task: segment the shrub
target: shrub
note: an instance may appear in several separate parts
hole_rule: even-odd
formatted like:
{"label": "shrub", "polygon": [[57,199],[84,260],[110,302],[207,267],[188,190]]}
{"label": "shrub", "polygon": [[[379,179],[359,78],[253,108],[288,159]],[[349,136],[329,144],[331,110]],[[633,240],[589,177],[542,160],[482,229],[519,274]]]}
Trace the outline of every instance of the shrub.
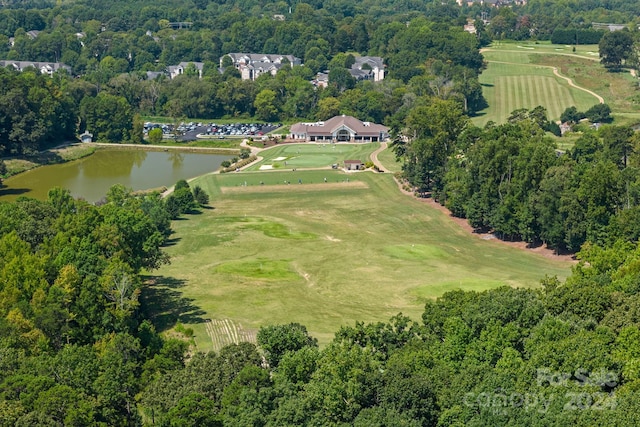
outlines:
{"label": "shrub", "polygon": [[148,133],[148,139],[151,144],[156,144],[161,143],[163,138],[163,134],[162,129],[158,128],[153,128],[155,129],[151,129]]}
{"label": "shrub", "polygon": [[222,164],[223,168],[220,172],[224,173],[230,172],[236,170],[236,168],[240,168],[257,160],[257,157],[252,155],[248,158],[240,161],[239,162],[232,165],[226,166],[226,167]]}
{"label": "shrub", "polygon": [[184,188],[185,188],[189,189],[190,187],[186,180],[182,179],[175,184],[174,191],[177,190]]}
{"label": "shrub", "polygon": [[192,191],[193,192],[193,196],[196,202],[200,205],[207,205],[209,202],[209,197],[207,193],[199,186],[195,186]]}
{"label": "shrub", "polygon": [[251,153],[251,150],[244,148],[243,147],[240,151],[240,156],[239,154],[240,159],[245,159],[249,157]]}
{"label": "shrub", "polygon": [[611,108],[606,104],[596,104],[584,113],[586,117],[589,121],[593,123],[600,122],[607,122],[611,120],[610,113],[611,115]]}

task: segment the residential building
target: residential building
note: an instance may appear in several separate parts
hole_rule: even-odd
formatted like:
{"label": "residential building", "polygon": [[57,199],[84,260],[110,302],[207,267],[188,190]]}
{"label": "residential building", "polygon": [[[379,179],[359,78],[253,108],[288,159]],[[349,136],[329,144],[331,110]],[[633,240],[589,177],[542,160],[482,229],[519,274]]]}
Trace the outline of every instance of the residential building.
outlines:
{"label": "residential building", "polygon": [[173,79],[178,76],[184,74],[186,69],[188,68],[189,64],[194,64],[198,72],[199,78],[202,78],[203,69],[204,63],[200,62],[196,62],[190,61],[192,62],[181,62],[175,66],[168,66],[167,69],[170,78]]}
{"label": "residential building", "polygon": [[269,73],[273,75],[280,69],[288,63],[291,67],[302,64],[302,60],[292,55],[266,54],[238,53],[229,53],[220,58],[220,67],[223,67],[223,61],[226,56],[230,57],[234,67],[239,70],[243,80],[254,80],[264,73]]}
{"label": "residential building", "polygon": [[57,71],[65,69],[70,75],[72,71],[71,67],[65,64],[56,62],[44,62],[24,61],[4,60],[0,60],[0,67],[12,68],[16,70],[21,72],[26,69],[31,67],[35,68],[39,70],[41,74],[47,74],[51,76]]}
{"label": "residential building", "polygon": [[364,56],[355,57],[355,61],[350,70],[351,74],[358,80],[372,80],[376,82],[383,80],[385,76],[384,64],[382,57]]}

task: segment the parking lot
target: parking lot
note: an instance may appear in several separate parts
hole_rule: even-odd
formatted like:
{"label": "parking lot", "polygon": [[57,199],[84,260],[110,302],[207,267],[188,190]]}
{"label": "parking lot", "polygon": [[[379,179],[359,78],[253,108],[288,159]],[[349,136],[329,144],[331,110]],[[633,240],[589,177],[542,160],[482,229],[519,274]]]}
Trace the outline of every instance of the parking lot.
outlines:
{"label": "parking lot", "polygon": [[196,123],[192,122],[186,123],[182,123],[176,127],[174,132],[174,125],[148,122],[144,124],[145,135],[150,130],[156,128],[162,128],[164,139],[169,139],[174,138],[178,141],[184,141],[184,142],[196,140],[198,134],[205,137],[224,139],[228,138],[261,137],[283,125],[279,123],[248,123],[216,124],[215,122],[207,123]]}

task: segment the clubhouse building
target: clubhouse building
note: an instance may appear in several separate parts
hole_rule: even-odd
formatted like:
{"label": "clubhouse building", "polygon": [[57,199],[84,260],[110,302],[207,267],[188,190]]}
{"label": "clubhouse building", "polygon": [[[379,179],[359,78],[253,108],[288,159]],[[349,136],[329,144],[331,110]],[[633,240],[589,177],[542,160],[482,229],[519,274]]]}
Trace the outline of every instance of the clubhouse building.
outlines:
{"label": "clubhouse building", "polygon": [[291,126],[289,139],[296,141],[317,142],[373,142],[382,141],[388,138],[388,133],[389,129],[385,126],[369,122],[363,122],[351,116],[336,116],[326,121],[321,121],[313,123],[297,123]]}

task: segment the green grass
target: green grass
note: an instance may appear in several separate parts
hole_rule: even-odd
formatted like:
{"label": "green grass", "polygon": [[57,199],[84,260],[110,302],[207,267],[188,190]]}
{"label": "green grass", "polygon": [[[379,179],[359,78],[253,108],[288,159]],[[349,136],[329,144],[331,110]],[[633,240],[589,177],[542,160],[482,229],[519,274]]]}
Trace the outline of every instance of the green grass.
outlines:
{"label": "green grass", "polygon": [[[571,272],[568,264],[470,235],[439,211],[400,192],[391,174],[365,172],[348,174],[333,170],[239,173],[203,176],[193,181],[210,194],[214,208],[173,223],[175,240],[167,249],[173,262],[155,272],[157,285],[150,290],[161,300],[160,295],[172,295],[178,306],[155,313],[168,328],[175,319],[194,329],[196,346],[203,351],[216,347],[207,334],[205,319],[229,319],[251,332],[266,324],[300,322],[325,345],[341,325],[353,325],[355,321],[383,321],[400,312],[419,320],[425,301],[452,289],[483,290],[502,285],[534,287],[546,273],[564,278]],[[284,180],[292,177],[295,183],[286,186]]]}
{"label": "green grass", "polygon": [[565,80],[554,75],[551,68],[529,63],[528,53],[496,52],[484,52],[485,57],[489,64],[487,68],[480,76],[480,82],[483,86],[483,92],[490,106],[473,119],[475,124],[481,126],[490,121],[501,123],[505,121],[512,111],[521,108],[533,109],[540,104],[547,109],[548,117],[553,120],[558,120],[561,114],[567,107],[576,106],[580,111],[584,111],[598,102],[597,98],[588,93],[570,86]]}
{"label": "green grass", "polygon": [[384,167],[386,171],[393,172],[398,172],[402,170],[402,163],[396,160],[396,156],[389,147],[378,154],[378,159]]}
{"label": "green grass", "polygon": [[54,148],[42,151],[33,155],[20,158],[13,158],[3,159],[7,168],[7,172],[6,176],[12,176],[40,166],[67,162],[79,159],[93,154],[97,148],[95,146],[75,143],[58,148]]}
{"label": "green grass", "polygon": [[226,150],[233,149],[240,150],[240,145],[244,138],[238,137],[230,138],[229,136],[222,139],[216,138],[203,138],[192,141],[184,142],[176,141],[173,139],[164,139],[159,143],[152,145],[167,147],[196,147],[219,148]]}
{"label": "green grass", "polygon": [[342,168],[342,162],[347,159],[358,160],[365,162],[370,159],[370,153],[379,147],[379,143],[345,144],[346,143],[334,144],[329,143],[323,144],[307,144],[282,144],[261,152],[259,156],[264,159],[253,165],[246,170],[251,171],[257,171],[264,166],[271,166],[271,168],[276,170],[280,169],[307,168],[330,168],[332,164],[338,164]]}
{"label": "green grass", "polygon": [[502,123],[513,110],[520,108],[531,108],[541,105],[547,108],[549,118],[556,121],[565,108],[575,105],[580,111],[584,111],[599,102],[593,95],[572,87],[564,80],[553,75],[551,67],[556,67],[561,75],[572,79],[576,85],[594,92],[603,97],[605,102],[610,105],[617,123],[633,124],[640,120],[640,96],[636,79],[627,72],[615,73],[609,72],[600,64],[597,45],[580,45],[576,47],[563,45],[552,45],[548,43],[521,43],[511,42],[495,44],[483,52],[488,65],[479,78],[489,106],[473,119],[474,124],[481,126],[490,121]]}

